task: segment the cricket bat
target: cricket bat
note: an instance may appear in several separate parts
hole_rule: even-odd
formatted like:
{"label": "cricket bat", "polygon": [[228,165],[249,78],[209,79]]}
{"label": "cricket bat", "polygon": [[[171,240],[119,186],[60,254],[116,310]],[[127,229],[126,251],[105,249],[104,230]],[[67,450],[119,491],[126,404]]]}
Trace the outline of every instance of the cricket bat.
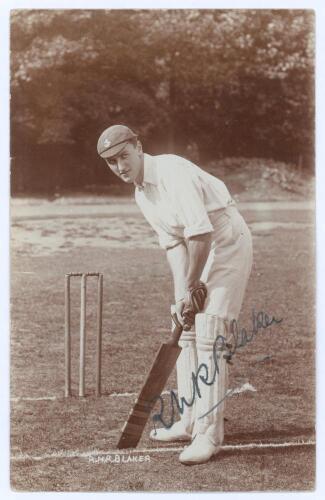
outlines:
{"label": "cricket bat", "polygon": [[117,447],[118,449],[133,448],[137,446],[156,400],[161,394],[168,379],[176,363],[178,357],[182,349],[177,345],[182,332],[182,326],[178,321],[174,306],[171,306],[171,313],[174,323],[172,330],[172,335],[169,341],[162,343],[160,347],[142,388],[133,408],[129,414],[128,419],[124,425]]}

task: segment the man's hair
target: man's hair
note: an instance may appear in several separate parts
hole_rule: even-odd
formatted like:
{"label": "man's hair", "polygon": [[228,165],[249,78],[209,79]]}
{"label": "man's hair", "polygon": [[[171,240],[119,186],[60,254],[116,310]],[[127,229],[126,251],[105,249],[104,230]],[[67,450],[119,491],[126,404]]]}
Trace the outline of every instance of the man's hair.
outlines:
{"label": "man's hair", "polygon": [[136,146],[138,141],[137,137],[135,137],[130,139],[129,138],[128,143],[129,143],[133,145],[135,148]]}

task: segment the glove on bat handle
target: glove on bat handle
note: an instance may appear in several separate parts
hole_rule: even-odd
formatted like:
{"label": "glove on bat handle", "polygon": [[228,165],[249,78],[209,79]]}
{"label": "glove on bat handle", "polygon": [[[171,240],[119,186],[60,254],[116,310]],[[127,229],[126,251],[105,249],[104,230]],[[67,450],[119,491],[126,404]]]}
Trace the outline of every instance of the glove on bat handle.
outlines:
{"label": "glove on bat handle", "polygon": [[183,328],[177,317],[176,309],[175,305],[171,305],[171,315],[173,322],[172,335],[170,339],[167,342],[168,345],[178,346],[178,342],[183,330]]}

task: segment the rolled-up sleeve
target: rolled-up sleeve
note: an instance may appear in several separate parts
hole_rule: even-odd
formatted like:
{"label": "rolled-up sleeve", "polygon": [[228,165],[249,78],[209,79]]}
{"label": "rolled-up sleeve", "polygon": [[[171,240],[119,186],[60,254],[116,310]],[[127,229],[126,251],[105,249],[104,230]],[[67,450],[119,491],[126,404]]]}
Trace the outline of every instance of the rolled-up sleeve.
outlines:
{"label": "rolled-up sleeve", "polygon": [[156,231],[158,235],[158,239],[160,247],[166,250],[170,249],[182,243],[183,241],[182,239],[169,234],[157,228]]}
{"label": "rolled-up sleeve", "polygon": [[185,162],[180,162],[172,166],[175,168],[169,170],[166,177],[167,189],[172,199],[172,202],[180,222],[184,225],[184,237],[187,238],[198,235],[208,233],[213,231],[213,227],[209,218],[204,202],[204,195],[200,178],[197,172],[189,167]]}
{"label": "rolled-up sleeve", "polygon": [[[142,206],[142,208],[144,217],[158,236],[158,242],[160,247],[167,250],[176,246],[177,245],[183,243],[184,239],[175,234],[167,231],[162,222],[159,221],[159,218],[155,217],[154,213],[148,210],[144,210]],[[138,199],[136,195],[136,201],[139,207],[141,207]]]}
{"label": "rolled-up sleeve", "polygon": [[176,235],[174,235],[168,232],[158,224],[151,220],[147,219],[148,221],[158,236],[158,242],[160,247],[166,250],[167,250],[176,246],[179,244],[181,244],[184,240]]}

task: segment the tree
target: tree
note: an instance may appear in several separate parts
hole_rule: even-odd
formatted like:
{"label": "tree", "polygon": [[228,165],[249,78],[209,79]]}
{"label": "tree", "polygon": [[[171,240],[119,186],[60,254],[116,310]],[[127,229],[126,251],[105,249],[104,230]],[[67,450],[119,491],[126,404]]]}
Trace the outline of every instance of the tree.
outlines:
{"label": "tree", "polygon": [[266,156],[295,161],[302,155],[312,163],[313,153],[313,15],[310,11],[288,10],[216,10],[14,10],[11,21],[11,105],[12,155],[15,159],[17,175],[25,170],[28,179],[37,179],[46,166],[53,174],[47,182],[71,186],[75,183],[111,182],[111,178],[100,168],[95,147],[99,133],[110,123],[126,123],[139,133],[147,150],[184,153],[187,146],[197,145],[203,161],[222,156]]}

